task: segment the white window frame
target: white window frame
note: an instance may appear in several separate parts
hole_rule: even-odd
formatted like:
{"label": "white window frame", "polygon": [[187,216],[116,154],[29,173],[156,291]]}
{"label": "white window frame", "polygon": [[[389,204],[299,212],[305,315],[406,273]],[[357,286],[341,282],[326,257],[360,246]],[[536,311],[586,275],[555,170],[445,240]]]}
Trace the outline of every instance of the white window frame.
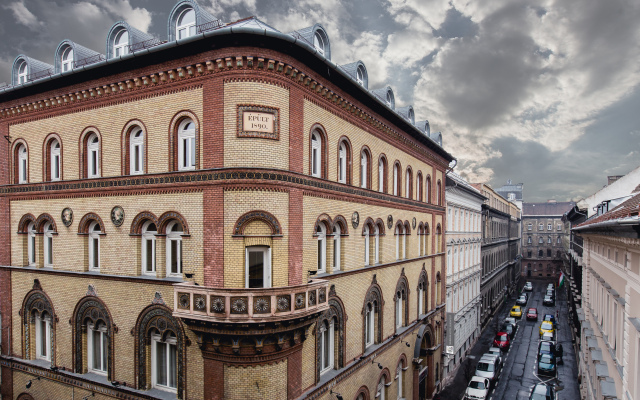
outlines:
{"label": "white window frame", "polygon": [[384,192],[384,162],[382,158],[379,160],[378,167],[378,186],[379,184],[378,190],[380,193]]}
{"label": "white window frame", "polygon": [[321,173],[322,143],[322,138],[318,132],[313,132],[311,138],[311,175],[315,177],[321,177]]}
{"label": "white window frame", "polygon": [[382,376],[379,383],[378,384],[376,393],[375,397],[379,399],[380,400],[386,400],[386,383],[385,378],[386,377]]}
{"label": "white window frame", "polygon": [[178,130],[178,168],[180,171],[189,170],[196,170],[196,144],[195,123],[190,119],[185,119],[180,124]]}
{"label": "white window frame", "polygon": [[368,160],[369,156],[368,156],[367,152],[363,151],[361,153],[361,169],[360,180],[361,188],[367,188],[367,184],[368,178],[367,174],[368,166]]}
{"label": "white window frame", "polygon": [[362,66],[358,66],[358,67],[356,71],[356,80],[360,85],[364,85],[364,71]]}
{"label": "white window frame", "polygon": [[347,151],[346,146],[344,142],[342,142],[341,144],[340,142],[339,155],[339,172],[338,181],[343,184],[346,183],[347,161]]}
{"label": "white window frame", "polygon": [[406,170],[405,179],[405,198],[409,198],[410,196],[410,184],[411,186],[410,177],[410,170],[408,169]]}
{"label": "white window frame", "polygon": [[114,57],[119,57],[125,55],[129,53],[129,34],[126,29],[122,29],[115,35],[113,43],[114,48],[113,51]]}
{"label": "white window frame", "polygon": [[43,229],[44,259],[44,266],[49,268],[53,267],[53,232],[52,225],[49,221],[44,225]]}
{"label": "white window frame", "polygon": [[314,34],[314,38],[313,42],[314,46],[319,53],[324,56],[325,54],[325,46],[324,39],[320,33],[320,32],[316,31]]}
{"label": "white window frame", "polygon": [[[172,277],[182,277],[182,272],[183,268],[182,261],[183,246],[182,239],[183,231],[173,229],[179,225],[179,221],[172,221],[167,225],[166,232],[167,232],[166,239],[166,256],[167,276]],[[176,251],[177,271],[171,271],[172,265],[171,260],[173,255],[172,242],[176,242]]]}
{"label": "white window frame", "polygon": [[398,164],[394,164],[393,171],[393,194],[394,196],[398,196],[399,195],[398,190],[398,181],[399,169]]}
{"label": "white window frame", "polygon": [[395,229],[396,247],[396,260],[400,260],[400,227],[398,226],[397,225]]}
{"label": "white window frame", "polygon": [[[324,326],[324,322],[320,334],[321,335],[320,342],[320,352],[319,356],[321,364],[321,374],[333,369],[335,364],[334,356],[335,346],[335,324],[333,319],[327,323],[328,327]],[[329,347],[328,348],[328,361],[325,357],[325,346]]]}
{"label": "white window frame", "polygon": [[[142,274],[155,276],[157,267],[157,258],[156,251],[157,247],[156,243],[157,225],[155,230],[150,229],[152,225],[156,226],[152,221],[148,221],[143,224],[141,231],[141,256]],[[148,269],[149,260],[148,259],[148,247],[151,246],[151,270]]]}
{"label": "white window frame", "polygon": [[424,313],[424,289],[425,288],[421,287],[418,290],[418,311],[419,315],[423,315]]}
{"label": "white window frame", "polygon": [[407,258],[407,230],[404,228],[403,227],[402,234],[403,238],[402,249],[402,258],[405,259]]}
{"label": "white window frame", "polygon": [[[196,14],[194,8],[188,8],[183,10],[179,16],[176,21],[176,40],[187,38],[196,35]],[[190,12],[193,13],[193,22],[181,23],[182,19]],[[182,36],[183,32],[187,35]]]}
{"label": "white window frame", "polygon": [[365,225],[363,229],[364,243],[364,265],[369,267],[370,263],[370,235],[369,226]]}
{"label": "white window frame", "polygon": [[51,162],[51,173],[50,175],[51,181],[59,181],[61,178],[61,147],[60,143],[57,139],[53,139],[50,146]]}
{"label": "white window frame", "polygon": [[263,288],[268,288],[272,287],[272,283],[271,258],[271,248],[267,246],[246,246],[245,249],[245,288],[249,289],[249,273],[250,265],[249,267],[250,253],[253,252],[263,252]]}
{"label": "white window frame", "polygon": [[333,249],[334,253],[334,261],[333,270],[338,272],[341,268],[341,230],[339,225],[335,223],[333,230],[333,235],[334,245]]}
{"label": "white window frame", "polygon": [[[47,314],[44,318],[40,315],[36,315],[35,321],[36,341],[36,358],[47,361],[51,361],[51,316]],[[44,348],[46,354],[43,355],[42,343],[43,339],[42,334],[46,335],[44,338],[45,350]],[[45,332],[42,332],[43,324],[44,323]]]}
{"label": "white window frame", "polygon": [[547,227],[547,228],[550,232],[552,229],[552,225],[550,222]]}
{"label": "white window frame", "polygon": [[25,145],[21,144],[18,149],[18,183],[21,184],[27,183],[27,179],[28,159],[27,149]]}
{"label": "white window frame", "polygon": [[73,69],[74,65],[73,63],[74,59],[74,54],[73,49],[71,46],[67,46],[62,53],[61,58],[61,71],[64,72],[70,71]]}
{"label": "white window frame", "polygon": [[403,372],[404,372],[401,364],[399,364],[397,368],[397,396],[398,400],[400,400],[404,399],[403,392]]}
{"label": "white window frame", "polygon": [[34,267],[36,266],[36,257],[37,259],[36,250],[36,234],[35,223],[31,222],[27,228],[27,253],[28,265]]}
{"label": "white window frame", "polygon": [[138,175],[144,173],[144,131],[140,127],[136,127],[131,130],[129,139],[130,145],[129,154],[130,152],[130,175]]}
{"label": "white window frame", "polygon": [[[101,228],[97,221],[93,221],[89,226],[88,230],[88,234],[89,260],[88,259],[89,270],[96,271],[100,271],[100,238]],[[97,250],[97,256],[95,253]],[[96,264],[97,259],[97,266]]]}
{"label": "white window frame", "polygon": [[403,306],[402,302],[403,302],[401,293],[398,292],[396,295],[397,296],[396,305],[396,319],[395,323],[396,329],[402,327],[403,325],[403,320],[402,316]]}
{"label": "white window frame", "polygon": [[[108,365],[108,351],[104,344],[104,340],[107,333],[106,325],[102,324],[96,329],[93,324],[87,324],[87,366],[88,372],[95,373],[101,375],[107,375]],[[99,331],[99,347],[101,360],[105,367],[105,369],[98,368],[94,368],[94,350],[95,343],[94,342],[94,333]]]}
{"label": "white window frame", "polygon": [[26,61],[22,61],[18,68],[18,84],[23,84],[27,82],[28,80],[28,65]]}
{"label": "white window frame", "polygon": [[158,348],[161,344],[167,353],[165,358],[167,370],[166,373],[168,382],[172,371],[171,370],[170,355],[170,346],[176,346],[176,360],[177,358],[177,341],[175,337],[168,338],[163,341],[160,335],[156,334],[152,334],[151,337],[152,341],[151,352],[152,387],[162,390],[177,393],[177,383],[178,379],[177,372],[177,362],[175,366],[174,365],[176,378],[176,388],[160,384],[157,382],[158,374],[157,367],[158,362],[157,357]]}
{"label": "white window frame", "polygon": [[317,270],[320,274],[326,272],[326,264],[327,242],[326,238],[327,232],[326,227],[322,222],[317,224],[316,232],[318,244],[317,251],[318,251]]}
{"label": "white window frame", "polygon": [[377,224],[374,227],[374,264],[376,265],[380,263],[380,230]]}
{"label": "white window frame", "polygon": [[422,195],[421,188],[421,178],[420,180],[417,176],[416,181],[416,193],[415,200],[419,200],[420,199]]}
{"label": "white window frame", "polygon": [[87,174],[88,178],[95,178],[100,176],[100,139],[96,133],[91,133],[87,140]]}
{"label": "white window frame", "polygon": [[389,91],[387,91],[386,96],[386,102],[389,107],[391,107],[392,103],[391,95]]}
{"label": "white window frame", "polygon": [[375,330],[374,331],[375,315],[375,310],[371,302],[367,307],[365,314],[365,348],[372,346],[375,342],[374,336]]}

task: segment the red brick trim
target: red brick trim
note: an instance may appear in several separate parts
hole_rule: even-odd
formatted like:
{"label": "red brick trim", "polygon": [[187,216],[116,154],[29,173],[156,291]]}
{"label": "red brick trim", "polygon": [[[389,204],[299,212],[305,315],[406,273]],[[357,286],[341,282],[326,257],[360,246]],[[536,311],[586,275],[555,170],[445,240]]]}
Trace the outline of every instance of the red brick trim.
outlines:
{"label": "red brick trim", "polygon": [[368,387],[365,385],[364,385],[359,388],[354,397],[354,400],[359,400],[358,398],[362,393],[363,397],[363,400],[370,400],[370,396]]}
{"label": "red brick trim", "polygon": [[349,226],[346,219],[342,215],[338,215],[332,219],[334,220],[332,221],[333,225],[337,225],[341,228],[340,229],[341,236],[348,236],[349,234]]}
{"label": "red brick trim", "polygon": [[157,226],[158,230],[158,234],[166,234],[166,230],[167,226],[171,221],[176,220],[180,222],[183,228],[183,235],[189,235],[190,233],[188,224],[186,220],[179,212],[173,211],[167,211],[162,214],[158,219],[158,224]]}
{"label": "red brick trim", "polygon": [[[397,166],[397,182],[395,182],[396,185],[397,197],[402,197],[402,172],[403,172],[401,163],[399,160],[395,160],[393,165],[393,169],[391,173],[392,174],[391,179],[393,183],[394,176],[396,176],[395,171]],[[391,191],[392,196],[393,195],[393,191]]]}
{"label": "red brick trim", "polygon": [[36,223],[36,219],[35,216],[29,213],[22,216],[18,224],[18,229],[17,233],[22,234],[26,234],[28,233],[27,228],[30,222]]}
{"label": "red brick trim", "polygon": [[17,398],[17,400],[34,400],[34,398],[28,393],[24,392],[20,394],[19,394]]}
{"label": "red brick trim", "polygon": [[302,346],[298,346],[287,358],[287,399],[295,399],[299,397],[302,392],[302,372],[303,368],[302,353]]}
{"label": "red brick trim", "polygon": [[225,235],[224,218],[225,214],[224,205],[224,192],[222,186],[211,186],[203,189],[203,265],[204,285],[210,287],[224,287],[224,247]]}
{"label": "red brick trim", "polygon": [[[383,377],[385,378],[385,383],[392,383],[390,371],[386,366],[379,374],[377,381],[377,386],[379,386],[380,382]],[[382,386],[382,390],[386,390],[386,386]],[[376,386],[376,390],[377,392],[377,388]]]}
{"label": "red brick trim", "polygon": [[78,225],[78,234],[89,234],[88,230],[90,225],[93,221],[97,222],[100,227],[100,230],[102,234],[106,233],[104,224],[100,216],[95,213],[88,213],[83,216]]}
{"label": "red brick trim", "polygon": [[35,222],[36,228],[36,232],[40,233],[44,233],[43,229],[46,222],[50,223],[53,229],[54,230],[52,231],[57,233],[57,228],[56,223],[54,219],[51,215],[47,213],[44,213],[39,216]]}
{"label": "red brick trim", "polygon": [[175,280],[166,280],[143,276],[132,277],[124,276],[100,274],[89,274],[85,273],[59,270],[27,268],[26,267],[6,266],[0,266],[0,272],[5,271],[15,273],[50,275],[59,275],[74,278],[84,279],[89,278],[93,280],[103,280],[124,282],[138,284],[146,284],[171,286],[178,282]]}
{"label": "red brick trim", "polygon": [[203,356],[203,382],[204,400],[224,400],[224,364],[222,361],[213,359]]}
{"label": "red brick trim", "polygon": [[272,235],[283,235],[281,225],[276,217],[272,214],[266,211],[260,210],[255,211],[251,211],[244,214],[240,217],[238,219],[234,225],[233,235],[244,235],[244,231],[247,225],[252,222],[258,220],[262,221],[270,227]]}
{"label": "red brick trim", "polygon": [[42,173],[43,181],[52,181],[51,156],[51,146],[53,139],[57,140],[60,145],[60,171],[59,169],[60,177],[61,182],[64,178],[64,161],[63,157],[64,153],[63,143],[60,137],[57,133],[53,132],[47,135],[43,142],[42,156],[43,155]]}
{"label": "red brick trim", "polygon": [[301,174],[303,173],[304,147],[304,121],[303,98],[303,90],[295,86],[293,86],[290,91],[289,100],[289,170],[295,173]]}
{"label": "red brick trim", "polygon": [[376,224],[374,220],[370,217],[367,217],[365,221],[363,222],[362,226],[361,235],[365,237],[365,227],[369,227],[369,235],[373,235],[374,233],[374,229]]}
{"label": "red brick trim", "polygon": [[328,214],[324,213],[323,213],[318,216],[314,225],[313,236],[313,237],[317,237],[317,229],[319,224],[321,224],[325,225],[326,233],[327,235],[331,234],[333,227],[333,222],[331,218]]}
{"label": "red brick trim", "polygon": [[432,194],[432,188],[431,177],[428,173],[426,176],[425,186],[426,196],[426,203],[432,204],[433,203]]}
{"label": "red brick trim", "polygon": [[289,205],[288,232],[289,240],[288,257],[289,261],[288,272],[288,283],[290,286],[297,285],[302,283],[303,260],[302,254],[303,246],[304,225],[303,216],[303,190],[296,188],[292,188],[289,193]]}
{"label": "red brick trim", "polygon": [[134,127],[140,127],[143,133],[143,174],[147,174],[149,148],[148,147],[148,137],[149,133],[144,123],[138,119],[130,119],[124,126],[121,135],[121,175],[130,175],[130,135]]}
{"label": "red brick trim", "polygon": [[143,211],[136,215],[132,221],[130,229],[130,235],[140,235],[142,227],[146,221],[152,221],[156,225],[156,229],[159,225],[159,220],[157,216],[153,213],[149,211]]}
{"label": "red brick trim", "polygon": [[413,170],[411,166],[410,165],[406,167],[405,176],[408,175],[408,186],[409,190],[408,193],[405,193],[405,197],[410,199],[414,199],[413,194]]}
{"label": "red brick trim", "polygon": [[[416,175],[416,189],[417,195],[414,199],[418,201],[423,201],[424,187],[422,187],[422,183],[423,177],[421,170],[418,170],[417,174]],[[418,188],[418,184],[421,186],[419,191]]]}

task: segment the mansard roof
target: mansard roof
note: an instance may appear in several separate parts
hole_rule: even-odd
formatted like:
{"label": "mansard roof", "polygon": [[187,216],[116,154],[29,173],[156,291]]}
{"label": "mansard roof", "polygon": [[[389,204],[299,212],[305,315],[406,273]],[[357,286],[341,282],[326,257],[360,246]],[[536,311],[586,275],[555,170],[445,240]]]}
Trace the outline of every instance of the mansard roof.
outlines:
{"label": "mansard roof", "polygon": [[61,59],[63,54],[67,47],[71,47],[73,50],[73,54],[74,64],[82,63],[82,65],[86,65],[104,60],[105,59],[104,55],[76,43],[65,38],[57,47],[54,57],[54,70],[56,74],[62,71]]}
{"label": "mansard roof", "polygon": [[[362,61],[358,60],[358,61],[347,64],[341,65],[340,68],[353,78],[357,82],[361,84],[365,89],[368,89],[368,73],[365,65]],[[359,67],[363,73],[362,83],[358,82],[357,76],[357,72]]]}
{"label": "mansard roof", "polygon": [[190,8],[194,10],[196,21],[196,27],[200,27],[200,30],[195,32],[199,33],[210,28],[209,25],[213,25],[211,27],[217,27],[222,25],[222,22],[203,8],[194,0],[180,0],[173,8],[169,14],[167,25],[167,36],[169,41],[173,41],[176,40],[176,24],[182,12]]}
{"label": "mansard roof", "polygon": [[[133,27],[124,21],[117,21],[111,28],[107,36],[106,43],[106,55],[107,59],[115,58],[113,52],[114,47],[113,42],[117,34],[123,30],[128,31],[128,39],[130,48],[129,53],[133,53],[151,46],[156,45],[161,43],[161,41],[150,34],[141,31]],[[137,49],[135,45],[139,45]]]}
{"label": "mansard roof", "polygon": [[14,60],[12,70],[12,85],[18,85],[18,68],[21,66],[22,62],[26,62],[27,66],[27,72],[28,76],[27,81],[31,81],[37,79],[41,77],[52,75],[54,67],[51,65],[46,63],[27,56],[23,54],[17,56]]}

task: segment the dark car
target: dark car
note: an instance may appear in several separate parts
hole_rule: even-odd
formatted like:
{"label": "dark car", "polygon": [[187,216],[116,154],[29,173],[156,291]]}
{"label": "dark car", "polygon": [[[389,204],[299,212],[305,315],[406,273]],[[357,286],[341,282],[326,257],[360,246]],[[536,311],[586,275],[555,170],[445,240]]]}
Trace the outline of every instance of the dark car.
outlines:
{"label": "dark car", "polygon": [[537,368],[538,375],[555,376],[556,374],[556,357],[552,354],[542,354],[539,358]]}
{"label": "dark car", "polygon": [[543,300],[543,305],[548,306],[555,306],[555,302],[553,298],[549,296],[545,296]]}
{"label": "dark car", "polygon": [[517,329],[517,325],[509,324],[504,324],[501,329],[502,332],[506,332],[509,335],[510,339],[513,339],[516,333]]}
{"label": "dark car", "polygon": [[540,341],[538,347],[538,358],[540,358],[540,356],[545,354],[556,355],[555,346],[554,342],[548,341]]}
{"label": "dark car", "polygon": [[537,321],[538,320],[538,316],[537,309],[535,308],[530,308],[527,310],[526,319],[529,320],[533,320]]}
{"label": "dark car", "polygon": [[495,337],[493,341],[493,346],[497,347],[504,351],[508,350],[510,345],[510,339],[508,333],[504,332],[498,332]]}
{"label": "dark car", "polygon": [[544,321],[551,321],[555,326],[556,322],[555,317],[553,314],[545,314],[543,320]]}
{"label": "dark car", "polygon": [[544,383],[538,383],[533,389],[529,400],[555,400],[555,390],[553,386],[542,384]]}

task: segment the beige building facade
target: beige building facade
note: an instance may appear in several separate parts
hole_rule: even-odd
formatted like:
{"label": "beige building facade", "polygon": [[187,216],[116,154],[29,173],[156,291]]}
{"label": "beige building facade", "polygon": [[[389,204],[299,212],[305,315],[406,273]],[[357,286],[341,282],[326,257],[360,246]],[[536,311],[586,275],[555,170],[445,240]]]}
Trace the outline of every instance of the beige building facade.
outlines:
{"label": "beige building facade", "polygon": [[97,55],[69,41],[60,43],[51,79],[40,79],[47,65],[22,55],[15,60],[13,86],[0,92],[0,133],[9,139],[0,144],[5,157],[0,170],[1,239],[9,245],[0,250],[1,394],[6,399],[74,398],[181,399],[331,399],[338,393],[344,399],[404,398],[430,399],[441,385],[445,313],[445,172],[452,159],[426,121],[416,122],[412,107],[396,108],[391,87],[369,91],[365,65],[360,62],[339,66],[331,62],[329,35],[319,24],[284,35],[253,17],[224,25],[190,0],[180,1],[170,13],[167,43],[156,42],[121,21],[108,32],[106,55]]}

